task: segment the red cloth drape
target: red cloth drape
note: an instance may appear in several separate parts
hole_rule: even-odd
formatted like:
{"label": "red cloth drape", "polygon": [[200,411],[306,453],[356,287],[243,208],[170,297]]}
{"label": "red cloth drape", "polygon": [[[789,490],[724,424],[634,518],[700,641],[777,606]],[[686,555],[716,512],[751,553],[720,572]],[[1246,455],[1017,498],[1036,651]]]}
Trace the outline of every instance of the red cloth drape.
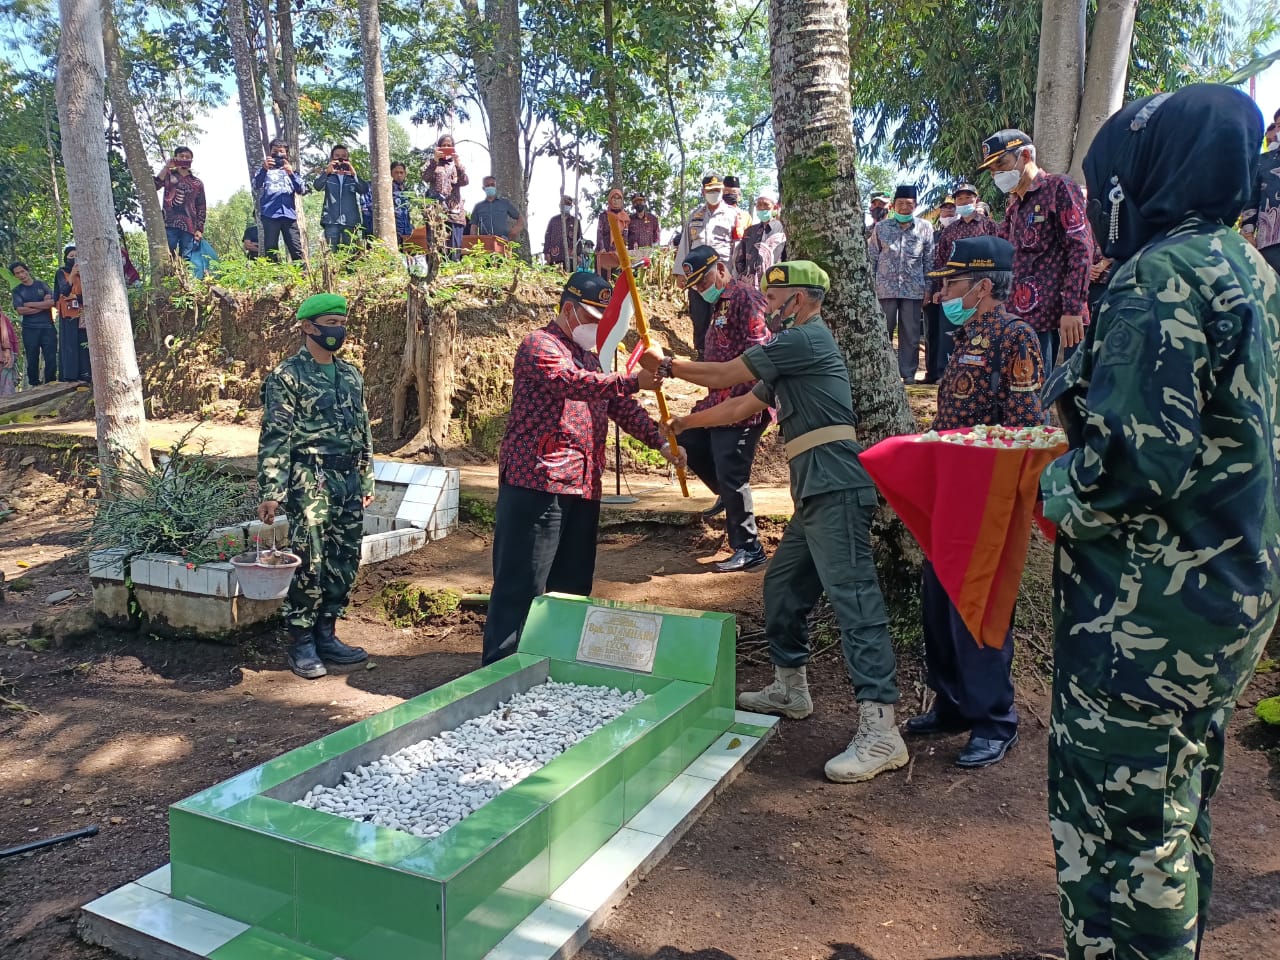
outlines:
{"label": "red cloth drape", "polygon": [[1011,619],[1025,562],[1030,528],[1036,510],[1039,479],[1044,468],[1067,449],[1066,443],[1046,449],[977,447],[944,442],[919,442],[916,434],[889,438],[864,451],[859,458],[884,496],[914,535],[972,635],[982,646],[1002,647]]}

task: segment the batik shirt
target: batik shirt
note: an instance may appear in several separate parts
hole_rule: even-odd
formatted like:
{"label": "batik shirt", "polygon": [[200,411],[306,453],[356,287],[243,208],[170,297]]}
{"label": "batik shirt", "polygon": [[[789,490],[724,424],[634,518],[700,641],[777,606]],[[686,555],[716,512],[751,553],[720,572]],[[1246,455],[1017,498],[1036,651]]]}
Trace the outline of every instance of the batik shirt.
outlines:
{"label": "batik shirt", "polygon": [[602,373],[597,355],[578,346],[553,322],[527,336],[518,349],[515,361],[511,409],[499,455],[500,479],[508,485],[599,500],[609,419],[652,449],[660,449],[663,442],[658,426],[633,397],[640,389],[638,377]]}
{"label": "batik shirt", "polygon": [[264,381],[262,389],[263,410],[258,453],[258,479],[261,500],[284,501],[291,483],[294,462],[298,455],[346,455],[358,458],[362,493],[372,495],[374,487],[372,434],[364,397],[364,385],[360,371],[350,363],[335,356],[336,371],[326,371],[304,346],[298,353],[282,362]]}
{"label": "batik shirt", "polygon": [[660,223],[655,214],[647,209],[642,213],[637,214],[633,211],[630,215],[630,221],[627,227],[626,235],[629,249],[635,249],[643,247],[652,247],[660,245]]}
{"label": "batik shirt", "polygon": [[936,417],[932,428],[939,430],[966,428],[981,424],[1017,427],[1043,425],[1044,421],[1040,398],[1043,375],[1043,365],[1037,336],[1030,326],[1000,309],[972,317],[956,331],[954,348],[939,384]]}
{"label": "batik shirt", "polygon": [[[767,343],[773,338],[766,324],[768,308],[763,294],[757,289],[740,280],[732,279],[713,308],[711,321],[706,337],[704,356],[705,362],[728,362],[741,355],[752,345]],[[708,394],[693,406],[694,413],[717,405],[731,398],[751,392],[756,381],[752,380],[727,388],[710,388]],[[740,427],[752,427],[763,423],[770,415],[769,411],[761,411],[733,426]]]}
{"label": "batik shirt", "polygon": [[875,279],[875,292],[878,299],[904,299],[923,300],[927,287],[925,274],[933,262],[934,231],[932,225],[926,221],[917,219],[906,225],[901,224],[895,219],[888,217],[873,226],[868,246],[868,254]]}
{"label": "batik shirt", "polygon": [[[604,252],[615,252],[615,246],[612,235],[609,219],[609,212],[607,208],[599,213],[597,221],[597,234],[595,250],[597,253]],[[622,224],[622,232],[625,237],[629,224]],[[624,211],[614,211],[615,215],[621,215]]]}
{"label": "batik shirt", "polygon": [[[1174,755],[1164,755],[1182,712],[1230,705],[1251,636],[1260,653],[1262,637],[1254,637],[1280,598],[1280,381],[1277,348],[1280,338],[1280,278],[1242,238],[1222,224],[1191,217],[1118,266],[1082,347],[1050,376],[1045,398],[1056,401],[1073,448],[1048,466],[1041,479],[1045,515],[1058,524],[1059,571],[1055,579],[1061,624],[1054,665],[1089,701],[1072,707],[1059,734],[1069,742],[1074,731],[1114,729],[1120,737],[1144,737],[1135,756],[1159,757],[1160,776]],[[1132,721],[1154,716],[1161,721],[1145,731]]]}
{"label": "batik shirt", "polygon": [[162,204],[163,221],[166,227],[181,230],[192,235],[203,232],[206,220],[206,198],[203,182],[193,175],[181,176],[175,171],[167,171],[164,177],[153,177],[155,189],[163,189]]}
{"label": "batik shirt", "polygon": [[1257,249],[1263,249],[1280,243],[1280,147],[1269,151],[1261,157],[1249,205],[1241,217],[1241,232],[1247,236],[1253,235]]}
{"label": "batik shirt", "polygon": [[1039,172],[1023,198],[1011,193],[998,235],[1012,243],[1014,287],[1007,308],[1040,332],[1057,331],[1063,315],[1082,316],[1087,315],[1087,295],[1093,250],[1092,233],[1087,220],[1084,199],[1079,187],[1067,176]]}
{"label": "batik shirt", "polygon": [[[576,259],[576,255],[582,236],[581,221],[575,216],[563,216],[558,214],[549,221],[544,237],[543,252],[547,262],[572,270]],[[564,227],[567,222],[570,241],[566,243],[564,235]]]}
{"label": "batik shirt", "polygon": [[458,168],[456,160],[449,162],[437,162],[434,156],[422,170],[422,178],[432,193],[444,203],[447,221],[454,224],[466,224],[466,212],[461,197],[461,187],[469,185],[469,178],[465,170]]}
{"label": "batik shirt", "polygon": [[[988,217],[978,213],[968,220],[960,218],[944,228],[935,235],[935,245],[932,264],[932,270],[940,270],[950,259],[956,240],[985,236],[998,236],[998,225]],[[941,279],[931,279],[928,292],[936,293],[941,291]]]}

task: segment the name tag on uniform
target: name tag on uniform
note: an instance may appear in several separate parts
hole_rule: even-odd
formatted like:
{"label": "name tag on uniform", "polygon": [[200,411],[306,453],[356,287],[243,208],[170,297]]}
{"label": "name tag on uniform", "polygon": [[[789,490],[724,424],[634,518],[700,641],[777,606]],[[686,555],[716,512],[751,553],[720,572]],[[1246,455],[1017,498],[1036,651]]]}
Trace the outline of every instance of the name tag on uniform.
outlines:
{"label": "name tag on uniform", "polygon": [[959,360],[960,364],[968,365],[985,366],[986,362],[985,357],[979,355],[967,354],[961,356]]}

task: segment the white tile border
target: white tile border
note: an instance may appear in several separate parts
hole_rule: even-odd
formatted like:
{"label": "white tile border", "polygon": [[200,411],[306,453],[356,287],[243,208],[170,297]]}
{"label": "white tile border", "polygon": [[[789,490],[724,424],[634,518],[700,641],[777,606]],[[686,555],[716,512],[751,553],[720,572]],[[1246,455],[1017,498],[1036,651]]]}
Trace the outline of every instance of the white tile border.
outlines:
{"label": "white tile border", "polygon": [[[689,766],[485,956],[485,960],[569,960],[607,920],[613,908],[625,898],[631,888],[659,863],[719,793],[723,792],[771,737],[779,718],[736,711],[735,722],[768,727],[768,733],[762,738],[726,732]],[[104,945],[134,960],[161,957],[174,960],[204,957],[248,928],[242,924],[168,897],[168,865],[83,907],[78,927],[82,939]],[[235,932],[203,952],[195,952],[188,945],[204,946],[205,939],[216,939],[234,927]],[[146,908],[122,909],[110,899],[121,893],[125,904],[143,902]],[[143,951],[130,934],[136,931],[155,939]],[[180,934],[158,935],[160,927],[173,931],[178,921],[184,925]],[[161,901],[173,905],[170,910],[156,910]],[[743,742],[730,750],[728,745],[735,737]],[[693,775],[694,768],[715,778]],[[640,828],[666,831],[660,835]]]}

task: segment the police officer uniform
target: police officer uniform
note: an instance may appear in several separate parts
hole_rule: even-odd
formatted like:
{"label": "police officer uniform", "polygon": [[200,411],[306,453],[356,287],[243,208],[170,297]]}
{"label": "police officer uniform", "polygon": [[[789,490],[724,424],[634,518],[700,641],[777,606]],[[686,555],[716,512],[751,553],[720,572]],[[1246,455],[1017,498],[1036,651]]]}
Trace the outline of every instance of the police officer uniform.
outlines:
{"label": "police officer uniform", "polygon": [[319,294],[306,299],[297,311],[300,322],[310,320],[320,332],[308,335],[331,360],[322,364],[307,346],[275,368],[262,385],[263,410],[258,455],[258,479],[262,500],[283,503],[289,522],[289,548],[301,558],[281,611],[292,641],[289,651],[290,669],[309,680],[326,674],[323,663],[350,664],[368,659],[364,649],[343,644],[336,636],[336,619],[344,613],[359,565],[365,498],[373,495],[372,438],[361,373],[354,365],[333,355],[343,344],[347,309],[347,300],[336,294]]}
{"label": "police officer uniform", "polygon": [[[714,209],[704,202],[693,210],[681,233],[674,262],[681,266],[692,249],[702,245],[711,246],[722,259],[732,263],[734,236],[738,226],[738,208],[723,202],[724,183],[715,174],[702,178],[703,191],[721,191],[722,200]],[[700,357],[703,351],[707,332],[711,319],[711,305],[707,303],[695,292],[690,289],[688,301],[690,316],[693,325],[694,347]]]}

